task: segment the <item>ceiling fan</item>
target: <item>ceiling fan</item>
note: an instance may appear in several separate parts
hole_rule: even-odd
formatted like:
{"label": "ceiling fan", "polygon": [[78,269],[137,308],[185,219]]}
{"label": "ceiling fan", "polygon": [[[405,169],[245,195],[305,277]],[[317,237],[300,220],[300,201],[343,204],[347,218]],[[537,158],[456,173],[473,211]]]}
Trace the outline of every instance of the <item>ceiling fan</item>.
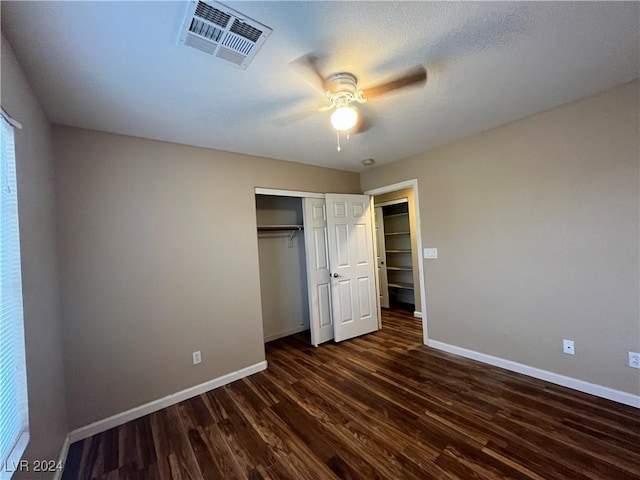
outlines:
{"label": "ceiling fan", "polygon": [[[316,111],[333,111],[330,118],[332,126],[338,133],[342,132],[361,133],[370,127],[371,123],[362,117],[354,107],[354,103],[364,103],[391,92],[410,87],[424,85],[427,79],[427,72],[424,66],[418,65],[387,81],[364,89],[358,88],[358,78],[350,72],[337,72],[326,76],[322,74],[319,64],[320,56],[316,54],[307,54],[291,63],[304,68],[311,73],[320,88],[324,91],[329,103]],[[295,116],[294,121],[302,117]],[[306,116],[314,112],[308,112]]]}

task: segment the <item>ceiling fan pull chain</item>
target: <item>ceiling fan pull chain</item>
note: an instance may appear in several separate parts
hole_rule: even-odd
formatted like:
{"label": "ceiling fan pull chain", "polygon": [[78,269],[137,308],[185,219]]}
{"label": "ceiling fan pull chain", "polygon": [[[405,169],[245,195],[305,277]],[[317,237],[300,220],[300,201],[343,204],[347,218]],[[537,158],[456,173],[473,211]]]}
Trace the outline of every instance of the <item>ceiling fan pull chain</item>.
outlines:
{"label": "ceiling fan pull chain", "polygon": [[337,151],[339,152],[341,151],[340,140],[340,136],[339,131],[336,131],[337,139]]}

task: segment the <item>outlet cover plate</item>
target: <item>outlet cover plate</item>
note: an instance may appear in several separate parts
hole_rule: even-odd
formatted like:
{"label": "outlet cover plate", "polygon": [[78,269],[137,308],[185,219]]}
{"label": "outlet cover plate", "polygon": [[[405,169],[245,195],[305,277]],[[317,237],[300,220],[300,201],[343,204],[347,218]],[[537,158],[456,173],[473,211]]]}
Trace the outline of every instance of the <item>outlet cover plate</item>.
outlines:
{"label": "outlet cover plate", "polygon": [[629,360],[629,367],[640,369],[640,353],[636,352],[628,352]]}
{"label": "outlet cover plate", "polygon": [[566,354],[574,355],[575,353],[574,345],[574,341],[565,339],[563,339],[563,352]]}
{"label": "outlet cover plate", "polygon": [[195,351],[197,352],[193,352],[193,364],[195,365],[201,363],[201,352],[199,351]]}

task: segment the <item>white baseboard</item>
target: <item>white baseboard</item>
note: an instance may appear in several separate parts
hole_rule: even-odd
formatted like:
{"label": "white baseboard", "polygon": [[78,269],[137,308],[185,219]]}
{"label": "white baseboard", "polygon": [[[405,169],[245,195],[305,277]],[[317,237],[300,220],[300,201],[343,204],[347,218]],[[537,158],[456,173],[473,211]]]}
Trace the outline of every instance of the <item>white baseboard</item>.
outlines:
{"label": "white baseboard", "polygon": [[457,355],[475,360],[556,384],[613,401],[635,407],[640,409],[640,396],[584,381],[508,360],[433,340],[429,340],[428,346],[440,350]]}
{"label": "white baseboard", "polygon": [[309,329],[309,327],[302,325],[304,326],[299,326],[291,329],[264,337],[264,343],[269,342],[281,338],[298,333],[302,332]]}
{"label": "white baseboard", "polygon": [[[64,440],[58,459],[58,463],[55,465],[60,465],[65,466],[68,454],[70,443],[70,439],[68,434]],[[56,470],[54,475],[53,480],[61,480],[64,469],[60,469]]]}
{"label": "white baseboard", "polygon": [[73,430],[69,434],[69,442],[72,443],[79,441],[154,412],[214,389],[267,369],[267,361],[263,361],[255,364],[181,391],[139,406],[126,411]]}
{"label": "white baseboard", "polygon": [[415,311],[414,311],[413,315],[415,318],[419,318],[421,319],[423,318],[422,313],[423,312]]}

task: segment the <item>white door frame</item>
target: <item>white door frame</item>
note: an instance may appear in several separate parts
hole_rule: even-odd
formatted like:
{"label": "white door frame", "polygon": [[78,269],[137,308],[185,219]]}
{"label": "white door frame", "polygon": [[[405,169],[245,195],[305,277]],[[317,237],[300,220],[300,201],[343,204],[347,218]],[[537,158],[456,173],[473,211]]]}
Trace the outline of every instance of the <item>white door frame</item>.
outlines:
{"label": "white door frame", "polygon": [[324,193],[309,192],[277,189],[264,188],[260,187],[254,187],[255,195],[285,196],[286,197],[313,198],[326,198]]}
{"label": "white door frame", "polygon": [[[374,250],[377,262],[378,278],[376,285],[379,293],[378,317],[380,321],[379,328],[381,328],[381,310],[383,297],[385,300],[385,308],[389,308],[389,293],[387,276],[386,251],[384,232],[384,223],[382,219],[382,206],[372,206],[374,212],[373,221],[373,227],[376,241],[374,246]],[[386,298],[384,295],[382,278],[384,278],[384,289],[386,289]],[[378,222],[377,218],[378,213],[380,213],[380,222]],[[380,261],[383,261],[383,267],[380,266]],[[372,205],[373,205],[373,197],[370,197]]]}
{"label": "white door frame", "polygon": [[424,260],[422,254],[423,251],[421,233],[421,227],[419,206],[418,183],[416,178],[409,180],[365,191],[364,193],[372,197],[383,194],[392,192],[406,188],[412,188],[414,197],[415,219],[416,236],[417,240],[419,278],[420,284],[421,314],[423,330],[423,343],[428,346],[428,328],[426,302],[426,294],[424,272]]}

